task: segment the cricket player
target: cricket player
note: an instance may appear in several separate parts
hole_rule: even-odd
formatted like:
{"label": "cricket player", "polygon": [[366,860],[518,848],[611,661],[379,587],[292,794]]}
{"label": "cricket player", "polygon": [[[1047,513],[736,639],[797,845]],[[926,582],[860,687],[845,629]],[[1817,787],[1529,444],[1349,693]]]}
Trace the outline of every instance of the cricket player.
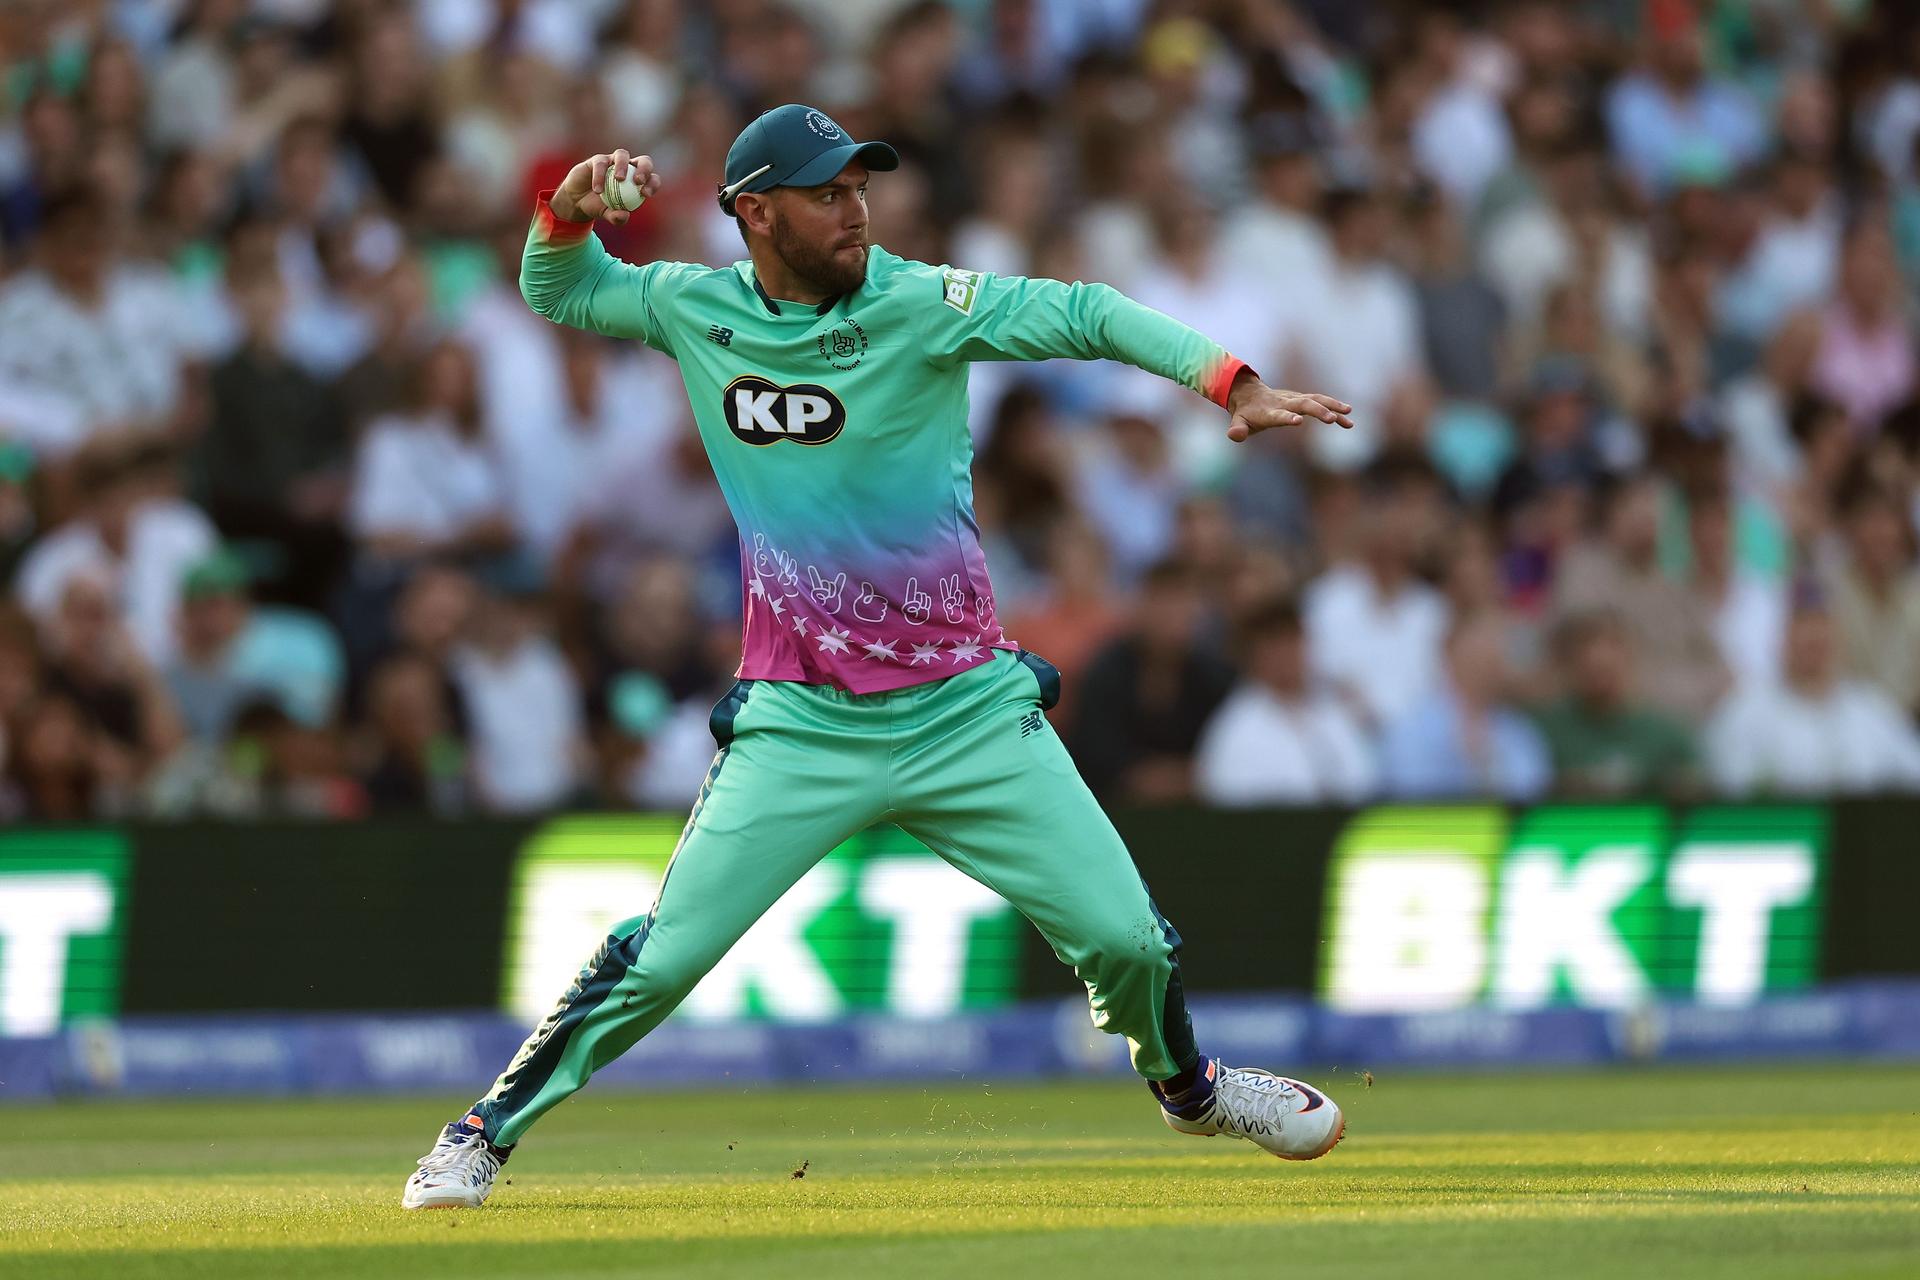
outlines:
{"label": "cricket player", "polygon": [[509,1153],[540,1117],[660,1023],[760,916],[833,847],[875,822],[893,822],[1026,914],[1088,989],[1094,1025],[1124,1038],[1168,1125],[1186,1134],[1238,1136],[1288,1160],[1323,1156],[1345,1130],[1340,1108],[1309,1085],[1265,1071],[1230,1067],[1199,1053],[1183,997],[1177,933],[1156,908],[1124,845],[1043,717],[1059,696],[1058,671],[1005,634],[997,615],[971,499],[967,365],[982,360],[1111,359],[1150,370],[1223,406],[1231,440],[1313,419],[1349,428],[1349,406],[1330,397],[1274,389],[1207,337],[1104,286],[1009,277],[903,260],[869,243],[867,177],[899,165],[890,145],[854,140],[822,111],[795,103],[761,114],[731,145],[718,203],[740,223],[749,257],[724,269],[671,261],[634,266],[611,257],[590,229],[597,218],[618,226],[630,211],[609,206],[610,185],[630,178],[648,196],[661,184],[650,158],[620,150],[583,160],[537,206],[524,253],[520,288],[533,310],[559,323],[642,342],[678,361],[697,427],[740,534],[744,636],[738,680],[710,716],[718,750],[650,910],[617,925],[488,1092],[445,1130],[404,1187],[405,1207],[481,1206]]}

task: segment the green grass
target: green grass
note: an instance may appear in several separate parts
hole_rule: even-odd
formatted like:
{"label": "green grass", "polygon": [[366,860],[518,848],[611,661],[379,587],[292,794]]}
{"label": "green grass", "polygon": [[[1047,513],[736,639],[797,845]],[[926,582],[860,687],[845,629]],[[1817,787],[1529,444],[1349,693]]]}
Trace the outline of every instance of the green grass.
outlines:
{"label": "green grass", "polygon": [[1115,1084],[895,1088],[885,1092],[767,1089],[675,1095],[583,1094],[551,1115],[516,1155],[488,1208],[407,1215],[396,1206],[402,1180],[449,1111],[445,1101],[103,1104],[0,1110],[0,1277],[537,1276],[544,1280],[612,1276],[1049,1277],[1219,1276],[1764,1278],[1920,1277],[1920,1068],[1801,1067],[1530,1076],[1324,1078],[1351,1116],[1348,1140],[1322,1162],[1288,1165],[1236,1141],[1184,1139],[1161,1126],[1141,1089]]}

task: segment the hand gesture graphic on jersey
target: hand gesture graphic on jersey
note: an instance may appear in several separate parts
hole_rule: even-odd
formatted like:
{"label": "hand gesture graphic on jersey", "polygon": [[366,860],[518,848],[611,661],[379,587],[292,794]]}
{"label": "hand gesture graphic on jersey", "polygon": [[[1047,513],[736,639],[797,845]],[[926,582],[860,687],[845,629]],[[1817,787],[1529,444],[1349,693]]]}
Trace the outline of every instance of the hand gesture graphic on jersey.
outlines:
{"label": "hand gesture graphic on jersey", "polygon": [[917,577],[912,577],[908,580],[901,606],[901,612],[911,624],[918,626],[926,623],[930,618],[932,606],[932,597],[919,589]]}
{"label": "hand gesture graphic on jersey", "polygon": [[786,596],[790,598],[798,595],[800,590],[796,562],[791,556],[782,551],[776,551],[775,555],[778,566],[778,581]]}
{"label": "hand gesture graphic on jersey", "polygon": [[853,603],[853,614],[858,620],[871,624],[877,624],[884,621],[889,607],[886,601],[879,597],[873,584],[868,581],[861,581],[862,590]]}
{"label": "hand gesture graphic on jersey", "polygon": [[809,564],[810,594],[823,611],[831,615],[838,615],[842,606],[842,594],[847,583],[847,575],[843,572],[836,573],[832,580],[823,580],[816,566]]}
{"label": "hand gesture graphic on jersey", "polygon": [[764,578],[775,577],[775,567],[772,554],[766,545],[764,535],[756,532],[754,540],[753,571],[755,575]]}
{"label": "hand gesture graphic on jersey", "polygon": [[975,604],[977,616],[983,631],[991,635],[995,628],[995,606],[991,596],[984,594],[976,598]]}
{"label": "hand gesture graphic on jersey", "polygon": [[965,594],[960,587],[960,576],[957,574],[941,578],[942,603],[947,623],[958,624],[964,619]]}

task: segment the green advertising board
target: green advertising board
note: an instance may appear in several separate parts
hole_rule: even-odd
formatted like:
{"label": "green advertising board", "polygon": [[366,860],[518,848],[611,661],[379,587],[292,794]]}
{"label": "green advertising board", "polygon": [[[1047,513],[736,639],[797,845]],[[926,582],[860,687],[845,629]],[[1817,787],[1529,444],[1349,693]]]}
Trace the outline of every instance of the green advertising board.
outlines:
{"label": "green advertising board", "polygon": [[[927,1016],[1010,1003],[1017,995],[1026,923],[999,897],[957,871],[895,827],[869,828],[841,845],[799,880],[694,990],[683,1007],[686,1016],[719,1019],[745,1015],[806,1022],[865,1011]],[[559,818],[540,827],[524,843],[514,865],[509,895],[502,1007],[524,1018],[542,1017],[613,925],[650,909],[681,831],[682,819],[639,815]]]}
{"label": "green advertising board", "polygon": [[119,1010],[129,855],[125,835],[113,831],[23,828],[0,833],[0,1038],[49,1035],[75,1016],[116,1014]]}
{"label": "green advertising board", "polygon": [[1318,991],[1334,1006],[1355,1011],[1446,1009],[1482,1002],[1520,1009],[1569,1004],[1616,1009],[1662,995],[1739,1005],[1767,992],[1806,986],[1817,980],[1828,841],[1825,807],[1668,808],[1623,806],[1545,806],[1515,814],[1493,805],[1446,808],[1381,807],[1361,812],[1343,830],[1330,861]]}

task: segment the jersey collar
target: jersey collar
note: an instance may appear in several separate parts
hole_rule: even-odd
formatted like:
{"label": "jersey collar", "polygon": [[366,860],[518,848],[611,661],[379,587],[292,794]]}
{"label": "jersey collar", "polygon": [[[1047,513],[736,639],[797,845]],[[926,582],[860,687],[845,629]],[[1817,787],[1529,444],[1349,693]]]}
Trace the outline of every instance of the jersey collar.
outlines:
{"label": "jersey collar", "polygon": [[[780,304],[770,297],[755,274],[752,278],[753,289],[770,314],[777,316],[784,314]],[[827,299],[813,307],[814,315],[824,315],[828,313],[844,295],[836,295]],[[790,302],[785,305],[800,307],[804,304]]]}

